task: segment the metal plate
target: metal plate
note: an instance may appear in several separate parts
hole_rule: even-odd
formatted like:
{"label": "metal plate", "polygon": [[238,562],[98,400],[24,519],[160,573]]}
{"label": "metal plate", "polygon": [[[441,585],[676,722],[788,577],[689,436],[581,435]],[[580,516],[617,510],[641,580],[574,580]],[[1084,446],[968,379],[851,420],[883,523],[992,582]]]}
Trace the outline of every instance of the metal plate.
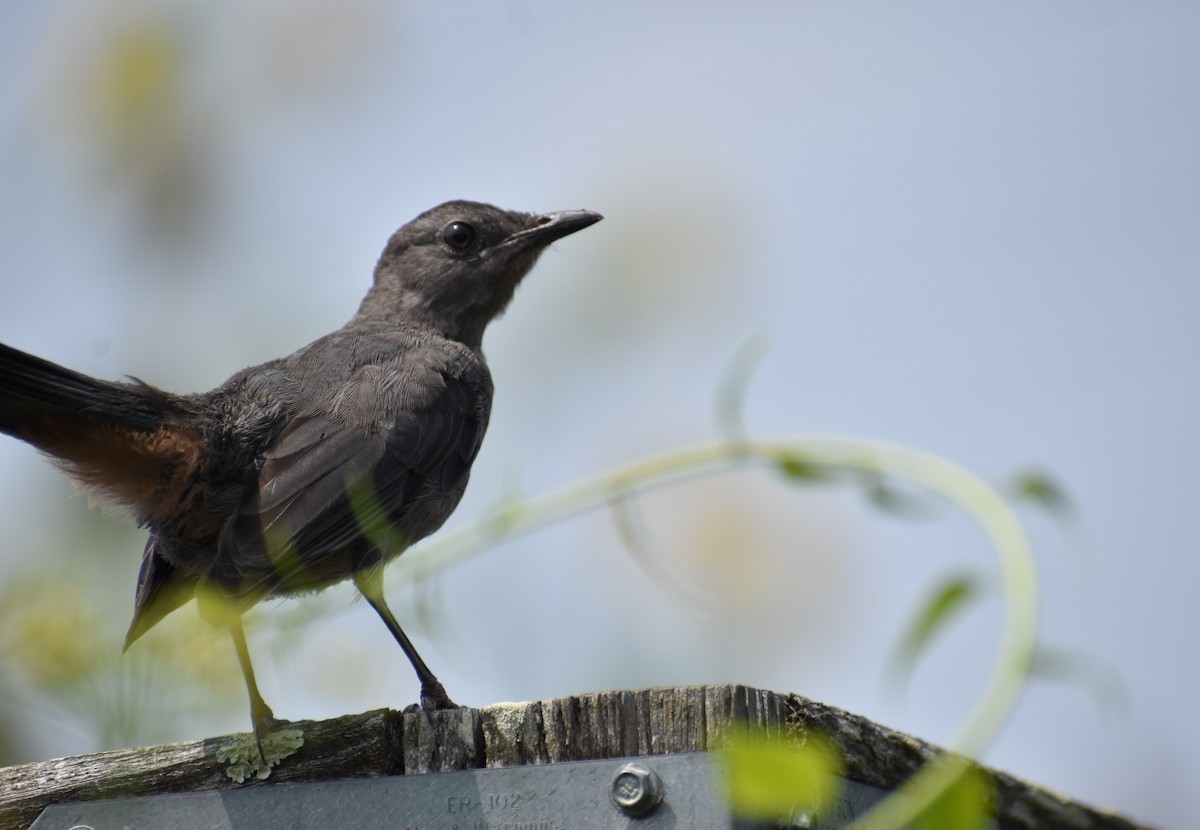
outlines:
{"label": "metal plate", "polygon": [[[391,777],[296,784],[263,785],[202,793],[142,797],[49,806],[33,824],[31,830],[322,830],[339,827],[345,830],[596,830],[614,828],[645,830],[729,830],[758,827],[786,827],[789,823],[753,824],[733,821],[723,800],[713,755],[701,753]],[[640,817],[629,816],[613,801],[614,777],[630,761],[653,772],[661,781],[661,801]],[[843,827],[886,795],[882,790],[846,780],[838,804],[808,826],[829,830]],[[793,826],[806,827],[802,816]]]}

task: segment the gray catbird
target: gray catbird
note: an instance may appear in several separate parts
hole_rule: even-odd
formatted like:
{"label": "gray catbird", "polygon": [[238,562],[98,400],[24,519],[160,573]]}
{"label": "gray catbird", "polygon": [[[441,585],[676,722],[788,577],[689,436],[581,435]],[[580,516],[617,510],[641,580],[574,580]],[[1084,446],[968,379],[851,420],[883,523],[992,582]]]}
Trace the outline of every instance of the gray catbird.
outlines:
{"label": "gray catbird", "polygon": [[373,285],[347,325],[290,355],[238,372],[214,391],[189,395],[170,394],[136,380],[120,383],[94,379],[0,344],[0,430],[35,445],[86,488],[129,508],[149,530],[126,647],[176,608],[196,596],[205,617],[230,629],[250,698],[252,720],[258,743],[277,721],[256,687],[240,617],[262,599],[318,590],[350,577],[401,646],[419,676],[423,708],[454,708],[442,685],[419,656],[384,601],[381,570],[386,562],[442,525],[460,501],[489,419],[494,384],[480,348],[484,328],[508,305],[516,287],[548,244],[601,220],[600,214],[582,210],[533,215],[466,201],[452,201],[423,213],[391,236],[376,266]]}

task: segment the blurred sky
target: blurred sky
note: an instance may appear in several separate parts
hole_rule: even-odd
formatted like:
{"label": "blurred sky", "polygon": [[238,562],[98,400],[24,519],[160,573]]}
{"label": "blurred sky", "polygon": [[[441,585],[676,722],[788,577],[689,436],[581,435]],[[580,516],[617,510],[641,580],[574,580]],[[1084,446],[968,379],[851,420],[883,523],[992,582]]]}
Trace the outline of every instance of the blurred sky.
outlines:
{"label": "blurred sky", "polygon": [[[449,198],[475,198],[522,210],[597,209],[607,219],[549,251],[485,341],[498,390],[491,429],[453,528],[514,493],[538,494],[623,461],[714,437],[713,393],[733,354],[752,336],[769,348],[744,400],[751,433],[837,432],[876,437],[936,452],[994,481],[1031,466],[1051,472],[1068,490],[1083,521],[1065,531],[1030,513],[1043,578],[1042,638],[1128,690],[1125,707],[1073,684],[1035,683],[985,761],[1007,771],[1166,827],[1199,826],[1197,670],[1200,407],[1194,364],[1200,345],[1200,6],[1189,2],[767,2],[755,4],[472,2],[421,5],[368,0],[113,2],[14,4],[0,32],[0,247],[4,252],[1,340],[103,378],[131,374],[177,392],[210,388],[240,367],[286,353],[343,323],[356,309],[386,236],[420,211]],[[674,567],[722,596],[721,614],[705,614],[665,593],[629,559],[607,515],[591,516],[506,544],[399,595],[393,604],[456,700],[471,706],[602,689],[733,681],[810,696],[937,742],[948,742],[982,690],[1002,614],[998,597],[973,607],[921,662],[906,694],[884,683],[886,659],[909,615],[947,573],[995,574],[988,549],[964,518],[900,522],[837,492],[788,488],[768,474],[740,473],[645,499],[642,510]],[[251,634],[265,695],[282,718],[321,717],[415,700],[412,674],[369,609],[341,592],[294,649]],[[1,568],[6,577],[96,558],[102,534],[115,534],[112,652],[130,613],[141,534],[92,518],[55,471],[14,440],[0,442]],[[97,737],[7,697],[8,718],[27,721],[27,757],[92,751]],[[201,726],[161,730],[154,739],[178,740],[246,727],[238,696]]]}

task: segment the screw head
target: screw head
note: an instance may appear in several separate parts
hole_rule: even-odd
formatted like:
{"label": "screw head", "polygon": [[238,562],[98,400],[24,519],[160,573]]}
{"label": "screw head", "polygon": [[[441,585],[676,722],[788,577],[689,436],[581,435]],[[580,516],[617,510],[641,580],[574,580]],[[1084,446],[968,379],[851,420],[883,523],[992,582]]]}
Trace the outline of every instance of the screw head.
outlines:
{"label": "screw head", "polygon": [[661,780],[654,772],[644,765],[636,763],[627,763],[617,770],[612,780],[610,795],[613,802],[621,812],[629,816],[643,816],[655,809],[663,798],[663,789]]}

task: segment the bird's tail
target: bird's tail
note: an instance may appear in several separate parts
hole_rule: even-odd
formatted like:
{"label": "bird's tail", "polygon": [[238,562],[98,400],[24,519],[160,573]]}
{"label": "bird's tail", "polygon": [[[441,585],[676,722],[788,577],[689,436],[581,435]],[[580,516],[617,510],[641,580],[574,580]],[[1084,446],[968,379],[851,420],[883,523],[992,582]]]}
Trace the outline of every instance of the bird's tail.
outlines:
{"label": "bird's tail", "polygon": [[134,509],[141,519],[152,519],[192,467],[197,463],[201,447],[199,433],[187,424],[188,411],[182,399],[139,382],[123,383],[95,379],[0,343],[0,431],[30,443],[48,455],[80,483]]}

